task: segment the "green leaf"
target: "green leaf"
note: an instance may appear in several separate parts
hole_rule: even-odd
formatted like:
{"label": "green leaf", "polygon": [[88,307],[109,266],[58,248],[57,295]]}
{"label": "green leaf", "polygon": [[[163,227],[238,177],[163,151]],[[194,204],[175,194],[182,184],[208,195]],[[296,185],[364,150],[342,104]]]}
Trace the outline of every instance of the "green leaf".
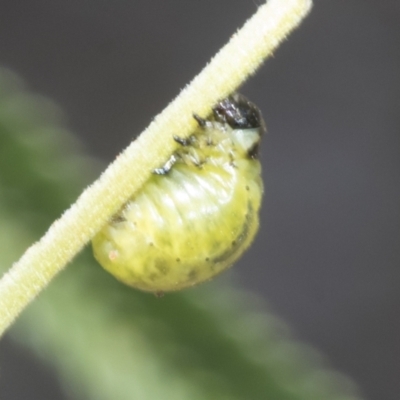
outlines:
{"label": "green leaf", "polygon": [[[99,267],[88,249],[76,259],[24,313],[10,333],[22,344],[30,347],[41,357],[57,369],[71,398],[102,400],[160,399],[279,400],[353,400],[357,398],[347,380],[326,368],[315,351],[293,341],[284,324],[270,314],[260,300],[236,287],[225,278],[179,293],[168,294],[161,299],[136,291],[121,284]],[[17,78],[9,72],[0,70],[0,240],[4,251],[0,252],[0,264],[4,270],[32,242],[38,239],[50,223],[62,213],[91,179],[98,168],[95,162],[82,154],[76,140],[61,125],[59,112],[48,100],[26,93]]]}

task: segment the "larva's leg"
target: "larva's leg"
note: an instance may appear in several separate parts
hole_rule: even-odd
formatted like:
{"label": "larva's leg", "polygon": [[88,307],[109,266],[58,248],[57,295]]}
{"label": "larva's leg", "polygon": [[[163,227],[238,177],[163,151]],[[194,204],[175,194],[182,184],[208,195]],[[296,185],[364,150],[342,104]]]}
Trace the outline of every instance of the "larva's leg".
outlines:
{"label": "larva's leg", "polygon": [[201,117],[197,114],[193,113],[193,117],[197,122],[200,128],[204,130],[211,129],[214,127],[214,122],[212,121]]}
{"label": "larva's leg", "polygon": [[189,146],[193,144],[193,136],[187,137],[189,138],[184,138],[177,136],[173,136],[174,141],[175,141],[182,146],[185,147]]}
{"label": "larva's leg", "polygon": [[193,117],[197,122],[201,128],[206,128],[206,127],[209,122],[205,119],[199,116],[198,114],[194,113],[193,112]]}
{"label": "larva's leg", "polygon": [[155,169],[154,168],[153,173],[159,175],[164,175],[168,174],[171,169],[176,162],[177,161],[177,157],[174,155],[172,155],[168,161],[160,168]]}
{"label": "larva's leg", "polygon": [[[171,169],[178,159],[178,158],[184,162],[189,165],[191,164],[200,167],[204,162],[204,160],[199,159],[197,152],[192,150],[203,146],[203,144],[198,142],[198,138],[196,135],[192,135],[187,138],[183,138],[174,134],[173,139],[186,150],[178,151],[160,168],[155,169],[152,173],[159,175],[164,175],[168,174]],[[205,119],[196,114],[193,114],[194,119],[198,122],[200,128],[205,130],[213,128],[213,122]],[[212,142],[211,139],[207,137],[206,144],[211,146]]]}
{"label": "larva's leg", "polygon": [[214,144],[212,138],[210,134],[215,127],[215,121],[205,119],[194,113],[193,117],[197,122],[202,130],[205,131],[206,135],[204,137],[203,135],[203,139],[199,145],[200,147],[206,145],[206,146],[210,146]]}

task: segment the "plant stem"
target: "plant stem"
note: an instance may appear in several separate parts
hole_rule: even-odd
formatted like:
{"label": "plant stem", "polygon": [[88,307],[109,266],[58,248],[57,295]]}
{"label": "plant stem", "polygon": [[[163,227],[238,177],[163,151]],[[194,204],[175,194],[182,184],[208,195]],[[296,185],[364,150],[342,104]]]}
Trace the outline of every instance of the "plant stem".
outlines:
{"label": "plant stem", "polygon": [[175,149],[177,145],[172,138],[177,131],[181,137],[189,136],[196,126],[192,113],[206,116],[216,102],[234,91],[248,78],[299,23],[311,8],[312,0],[270,0],[258,9],[257,13],[236,33],[203,70],[154,120],[138,139],[131,143],[104,172],[99,179],[86,189],[74,204],[56,221],[50,227],[42,239],[30,247],[21,258],[0,280],[0,335],[5,331],[23,309],[84,246],[105,223],[147,180],[153,170],[163,164]]}

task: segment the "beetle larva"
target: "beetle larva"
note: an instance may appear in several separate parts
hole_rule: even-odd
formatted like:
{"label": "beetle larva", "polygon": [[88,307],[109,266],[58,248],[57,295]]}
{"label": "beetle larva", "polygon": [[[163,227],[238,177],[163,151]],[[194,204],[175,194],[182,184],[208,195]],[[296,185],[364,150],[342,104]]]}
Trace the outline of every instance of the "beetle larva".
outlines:
{"label": "beetle larva", "polygon": [[154,292],[175,291],[208,280],[233,264],[251,243],[258,229],[258,216],[263,190],[261,178],[261,168],[257,155],[260,139],[265,129],[261,114],[257,107],[240,94],[235,94],[219,102],[213,109],[213,116],[209,120],[193,115],[200,125],[197,131],[187,139],[173,137],[181,146],[162,167],[156,170],[146,183],[99,232],[93,239],[94,256],[102,266],[122,282],[142,290]]}

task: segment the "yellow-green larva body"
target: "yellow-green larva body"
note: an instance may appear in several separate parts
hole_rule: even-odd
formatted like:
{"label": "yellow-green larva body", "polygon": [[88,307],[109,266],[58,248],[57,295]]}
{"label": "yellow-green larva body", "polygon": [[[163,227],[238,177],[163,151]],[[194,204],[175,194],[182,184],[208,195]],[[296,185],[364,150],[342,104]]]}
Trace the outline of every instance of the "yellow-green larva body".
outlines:
{"label": "yellow-green larva body", "polygon": [[[217,109],[224,102],[220,102],[214,109],[215,119],[208,121],[196,116],[200,124],[198,131],[186,141],[176,138],[182,145],[161,170],[157,170],[146,183],[93,239],[94,255],[101,265],[122,282],[145,291],[158,292],[174,291],[206,281],[233,264],[251,243],[258,229],[258,216],[263,189],[261,178],[261,166],[255,155],[263,128],[263,123],[260,115],[255,127],[233,128],[219,116]],[[223,100],[232,102],[235,97],[248,106],[256,107],[241,95],[235,95]]]}

